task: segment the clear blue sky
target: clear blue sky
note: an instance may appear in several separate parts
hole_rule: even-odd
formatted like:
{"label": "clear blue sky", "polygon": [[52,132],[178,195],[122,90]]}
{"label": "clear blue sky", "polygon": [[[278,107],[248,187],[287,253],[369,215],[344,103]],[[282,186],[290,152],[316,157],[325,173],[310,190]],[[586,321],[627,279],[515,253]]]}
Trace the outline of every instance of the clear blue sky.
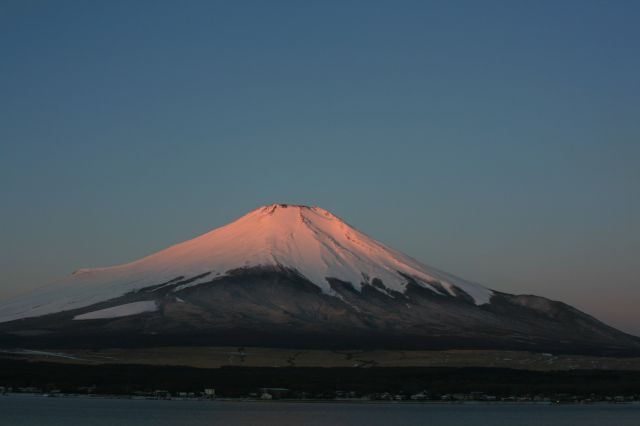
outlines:
{"label": "clear blue sky", "polygon": [[538,294],[568,302],[620,328],[640,335],[640,12],[640,3],[632,1],[229,1],[0,1],[0,298],[13,296],[82,267],[106,266],[132,260],[219,226],[260,205],[275,202],[315,204],[334,212],[370,235],[425,262],[502,291]]}

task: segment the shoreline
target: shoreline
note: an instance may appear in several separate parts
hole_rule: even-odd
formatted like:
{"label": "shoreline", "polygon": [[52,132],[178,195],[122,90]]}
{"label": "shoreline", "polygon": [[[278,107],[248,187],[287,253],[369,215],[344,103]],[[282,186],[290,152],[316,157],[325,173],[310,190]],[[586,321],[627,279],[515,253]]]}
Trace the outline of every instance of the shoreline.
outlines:
{"label": "shoreline", "polygon": [[559,402],[549,401],[417,401],[405,400],[395,401],[360,399],[279,399],[265,400],[250,398],[213,398],[215,399],[174,397],[168,398],[152,398],[133,395],[94,395],[72,394],[47,394],[25,393],[7,393],[0,396],[0,400],[4,398],[32,398],[61,399],[65,400],[72,399],[105,400],[147,401],[184,402],[223,403],[290,404],[333,404],[340,405],[363,404],[386,405],[421,405],[444,406],[456,405],[475,406],[556,406],[560,405],[583,406],[640,406],[640,401],[626,401],[622,402],[610,401],[577,402],[563,401]]}

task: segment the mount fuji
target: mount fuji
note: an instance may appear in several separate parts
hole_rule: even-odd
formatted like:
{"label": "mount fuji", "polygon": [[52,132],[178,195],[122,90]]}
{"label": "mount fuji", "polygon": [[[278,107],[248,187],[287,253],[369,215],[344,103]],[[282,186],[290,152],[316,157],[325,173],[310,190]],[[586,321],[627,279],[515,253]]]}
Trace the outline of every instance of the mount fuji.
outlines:
{"label": "mount fuji", "polygon": [[640,338],[625,334],[566,304],[536,296],[506,294],[460,278],[417,261],[372,239],[323,208],[295,205],[275,204],[261,207],[227,225],[133,262],[112,267],[77,270],[69,277],[21,297],[0,304],[0,345],[99,347],[119,347],[135,345],[214,346],[231,345],[285,347],[410,349],[505,349],[577,353],[640,354]]}

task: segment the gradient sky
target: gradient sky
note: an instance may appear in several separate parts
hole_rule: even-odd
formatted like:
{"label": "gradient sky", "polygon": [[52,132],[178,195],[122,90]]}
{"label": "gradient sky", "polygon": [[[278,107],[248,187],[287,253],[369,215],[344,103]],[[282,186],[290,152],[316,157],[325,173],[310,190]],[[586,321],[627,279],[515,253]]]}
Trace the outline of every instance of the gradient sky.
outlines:
{"label": "gradient sky", "polygon": [[640,39],[640,2],[628,1],[385,1],[74,1],[0,1],[0,298],[12,297],[83,267],[105,266],[130,261],[222,225],[263,204],[278,202],[312,204],[326,208],[366,233],[422,261],[504,292],[537,294],[564,301],[626,331],[640,335]]}

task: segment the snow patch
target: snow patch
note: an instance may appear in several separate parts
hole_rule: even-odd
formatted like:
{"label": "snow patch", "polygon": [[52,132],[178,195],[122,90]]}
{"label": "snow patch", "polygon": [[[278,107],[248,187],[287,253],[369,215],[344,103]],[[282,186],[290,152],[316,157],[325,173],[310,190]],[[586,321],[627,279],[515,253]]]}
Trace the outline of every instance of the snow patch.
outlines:
{"label": "snow patch", "polygon": [[213,280],[218,277],[215,277],[210,274],[204,276],[186,284],[183,284],[174,288],[172,291],[175,292],[191,287],[204,283],[213,281]]}
{"label": "snow patch", "polygon": [[115,318],[140,314],[143,313],[156,311],[158,307],[155,301],[140,301],[116,306],[75,316],[72,320],[85,320],[100,319]]}

